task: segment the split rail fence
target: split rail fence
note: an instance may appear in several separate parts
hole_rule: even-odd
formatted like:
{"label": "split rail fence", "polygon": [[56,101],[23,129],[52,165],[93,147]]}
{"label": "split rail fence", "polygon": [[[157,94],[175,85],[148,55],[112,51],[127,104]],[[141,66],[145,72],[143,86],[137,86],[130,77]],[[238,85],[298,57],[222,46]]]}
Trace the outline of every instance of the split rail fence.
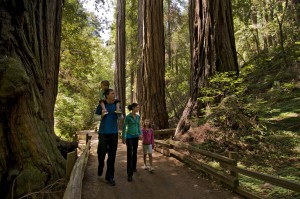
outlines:
{"label": "split rail fence", "polygon": [[[155,131],[155,136],[162,136],[169,137],[169,140],[161,140],[155,139],[155,143],[156,145],[155,150],[167,156],[172,156],[188,165],[193,169],[200,172],[204,173],[212,177],[221,183],[221,184],[235,192],[247,198],[256,199],[263,199],[264,197],[255,194],[242,188],[239,185],[239,174],[240,174],[263,181],[284,188],[297,192],[300,192],[300,183],[284,179],[279,177],[266,174],[238,167],[237,164],[237,153],[233,152],[229,153],[229,158],[215,153],[200,149],[189,144],[173,140],[172,137],[174,135],[175,129],[166,129],[162,130]],[[192,153],[200,155],[202,157],[211,159],[219,163],[221,169],[218,169],[198,160],[198,159],[191,156]],[[188,151],[188,155],[181,152],[182,151]]]}
{"label": "split rail fence", "polygon": [[81,197],[82,187],[82,183],[86,166],[87,164],[89,153],[91,142],[91,136],[88,135],[90,134],[86,134],[86,144],[84,149],[82,153],[77,159],[75,162],[76,156],[77,156],[76,151],[71,152],[67,154],[66,179],[69,180],[67,187],[65,191],[63,199],[72,199],[76,198],[80,199]]}

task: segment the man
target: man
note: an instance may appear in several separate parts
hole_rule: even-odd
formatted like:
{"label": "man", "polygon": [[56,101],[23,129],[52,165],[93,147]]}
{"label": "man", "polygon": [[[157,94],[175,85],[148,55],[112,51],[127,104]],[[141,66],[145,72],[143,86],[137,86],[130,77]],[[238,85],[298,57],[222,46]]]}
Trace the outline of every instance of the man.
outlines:
{"label": "man", "polygon": [[[107,89],[104,93],[106,98],[105,107],[108,112],[102,119],[100,123],[99,132],[98,130],[99,137],[98,150],[97,148],[98,158],[98,176],[101,176],[103,172],[104,162],[106,154],[108,152],[107,167],[105,179],[110,185],[115,186],[114,173],[114,167],[115,161],[118,142],[118,125],[117,121],[119,116],[115,112],[116,108],[116,104],[114,103],[115,99],[115,92],[111,89]],[[99,103],[95,114],[99,117],[102,113],[102,109]]]}

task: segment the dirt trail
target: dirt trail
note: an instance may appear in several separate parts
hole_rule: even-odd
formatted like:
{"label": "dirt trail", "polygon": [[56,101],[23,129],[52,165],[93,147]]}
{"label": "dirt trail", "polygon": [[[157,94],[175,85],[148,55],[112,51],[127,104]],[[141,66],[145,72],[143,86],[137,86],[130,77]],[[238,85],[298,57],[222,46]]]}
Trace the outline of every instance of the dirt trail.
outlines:
{"label": "dirt trail", "polygon": [[115,167],[115,176],[116,186],[113,187],[106,183],[103,176],[105,175],[106,168],[104,168],[104,174],[100,177],[97,176],[97,168],[98,164],[96,151],[98,143],[98,138],[97,134],[93,134],[91,146],[92,146],[83,181],[82,194],[82,199],[133,199],[137,198],[144,199],[157,199],[155,198],[173,199],[242,199],[243,197],[237,195],[223,188],[209,180],[201,178],[196,172],[190,169],[180,162],[173,158],[166,157],[157,152],[154,152],[153,157],[153,165],[156,170],[152,173],[142,169],[143,161],[141,147],[141,143],[139,143],[138,156],[138,171],[134,174],[132,183],[127,181],[126,166],[126,146],[119,140],[118,148]]}

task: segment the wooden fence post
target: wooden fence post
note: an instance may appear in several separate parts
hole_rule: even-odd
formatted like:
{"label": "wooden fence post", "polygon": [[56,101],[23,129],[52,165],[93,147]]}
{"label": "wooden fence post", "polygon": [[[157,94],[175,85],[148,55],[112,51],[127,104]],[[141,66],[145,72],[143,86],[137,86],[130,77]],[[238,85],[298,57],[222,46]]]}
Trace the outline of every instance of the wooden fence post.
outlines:
{"label": "wooden fence post", "polygon": [[73,136],[73,141],[78,141],[78,136],[76,132]]}
{"label": "wooden fence post", "polygon": [[69,180],[73,167],[75,163],[76,153],[76,151],[73,151],[67,154],[67,158],[66,173],[66,179]]}
{"label": "wooden fence post", "polygon": [[89,143],[88,142],[92,137],[92,136],[87,133],[85,136],[85,144]]}
{"label": "wooden fence post", "polygon": [[173,137],[171,136],[170,136],[169,149],[174,149],[173,141]]}
{"label": "wooden fence post", "polygon": [[[229,152],[229,158],[235,160],[235,162],[230,166],[234,167],[238,167],[237,166],[238,153],[234,152]],[[230,175],[236,178],[237,178],[236,188],[238,185],[239,187],[238,173],[234,171],[230,168]]]}

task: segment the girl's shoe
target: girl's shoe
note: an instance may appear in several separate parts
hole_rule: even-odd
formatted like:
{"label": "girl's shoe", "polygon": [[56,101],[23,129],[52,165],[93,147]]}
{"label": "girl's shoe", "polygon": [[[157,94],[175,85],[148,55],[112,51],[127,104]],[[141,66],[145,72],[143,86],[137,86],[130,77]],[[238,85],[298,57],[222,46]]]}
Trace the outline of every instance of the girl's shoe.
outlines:
{"label": "girl's shoe", "polygon": [[141,169],[147,170],[149,167],[147,165],[145,165],[141,167],[143,168]]}
{"label": "girl's shoe", "polygon": [[150,166],[149,169],[150,172],[153,172],[154,170],[154,168]]}

